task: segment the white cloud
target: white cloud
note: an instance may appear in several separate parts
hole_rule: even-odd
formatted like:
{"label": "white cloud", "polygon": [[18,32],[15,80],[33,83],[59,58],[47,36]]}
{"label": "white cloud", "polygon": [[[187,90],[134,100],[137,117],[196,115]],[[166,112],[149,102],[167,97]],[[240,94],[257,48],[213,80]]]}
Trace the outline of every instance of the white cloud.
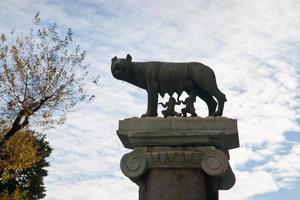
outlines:
{"label": "white cloud", "polygon": [[254,190],[256,195],[265,193],[275,191],[279,189],[278,185],[274,181],[271,174],[264,171],[246,172],[241,172],[237,171],[235,174],[237,183],[230,191],[231,192],[225,191],[221,191],[220,194],[220,199],[241,200],[248,199],[248,198],[253,196]]}
{"label": "white cloud", "polygon": [[134,184],[130,184],[129,181],[123,178],[122,179],[118,179],[104,178],[106,179],[90,180],[78,182],[75,182],[71,184],[66,184],[54,183],[48,186],[47,190],[54,194],[46,199],[53,200],[64,200],[68,199],[77,200],[84,200],[82,199],[95,200],[110,199],[112,198],[120,200],[127,200],[138,199],[138,194],[134,191],[138,188]]}
{"label": "white cloud", "polygon": [[300,176],[300,164],[299,160],[300,154],[300,144],[295,144],[291,150],[292,153],[288,154],[280,155],[275,155],[273,160],[261,166],[256,167],[256,170],[266,170],[274,172],[273,174],[272,172],[272,177],[276,180],[279,186],[285,188],[290,188],[293,184]]}

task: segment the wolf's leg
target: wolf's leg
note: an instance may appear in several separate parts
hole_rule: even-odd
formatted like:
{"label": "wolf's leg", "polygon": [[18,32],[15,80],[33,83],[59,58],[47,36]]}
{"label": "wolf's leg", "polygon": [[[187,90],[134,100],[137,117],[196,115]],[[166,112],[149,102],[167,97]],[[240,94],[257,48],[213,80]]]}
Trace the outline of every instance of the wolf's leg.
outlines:
{"label": "wolf's leg", "polygon": [[224,104],[227,100],[225,94],[223,94],[217,87],[213,92],[213,96],[217,99],[218,103],[218,108],[216,112],[212,113],[213,116],[222,116],[224,107]]}
{"label": "wolf's leg", "polygon": [[212,95],[208,94],[208,93],[203,91],[199,91],[198,94],[199,98],[200,98],[207,104],[209,116],[210,116],[214,115],[212,114],[215,113],[217,105],[217,103],[215,99],[214,99]]}
{"label": "wolf's leg", "polygon": [[188,109],[184,108],[181,110],[183,117],[187,117],[187,110]]}
{"label": "wolf's leg", "polygon": [[158,95],[157,84],[149,84],[147,91],[148,93],[148,102],[147,111],[146,113],[141,116],[143,117],[155,117],[159,114],[157,114],[158,100]]}

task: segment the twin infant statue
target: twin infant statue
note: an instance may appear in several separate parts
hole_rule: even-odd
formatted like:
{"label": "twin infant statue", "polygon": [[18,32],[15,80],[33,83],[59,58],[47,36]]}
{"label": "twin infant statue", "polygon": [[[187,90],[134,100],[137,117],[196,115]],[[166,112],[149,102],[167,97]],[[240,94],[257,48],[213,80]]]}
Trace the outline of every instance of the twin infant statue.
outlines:
{"label": "twin infant statue", "polygon": [[[197,97],[195,92],[191,92],[189,96],[184,100],[186,101],[180,101],[178,95],[177,102],[174,97],[170,96],[169,101],[164,104],[162,103],[158,103],[161,104],[164,108],[168,108],[167,109],[162,111],[162,113],[164,117],[165,118],[170,116],[171,117],[175,116],[177,117],[184,116],[182,117],[187,117],[187,113],[191,113],[191,117],[197,117],[197,115],[195,111],[194,103],[196,102],[196,97]],[[175,107],[176,105],[180,105],[181,103],[187,106],[180,111],[183,113],[179,113],[175,111]]]}

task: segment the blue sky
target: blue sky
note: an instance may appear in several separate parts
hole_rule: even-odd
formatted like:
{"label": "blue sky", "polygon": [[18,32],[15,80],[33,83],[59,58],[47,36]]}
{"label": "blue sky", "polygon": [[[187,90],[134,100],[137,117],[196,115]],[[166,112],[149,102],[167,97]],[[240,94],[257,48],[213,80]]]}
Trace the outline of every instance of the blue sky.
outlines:
{"label": "blue sky", "polygon": [[[118,125],[118,120],[144,114],[146,105],[146,92],[124,82],[114,80],[110,73],[110,61],[113,56],[124,57],[130,52],[134,61],[160,60],[165,61],[198,61],[212,67],[216,74],[219,87],[226,94],[228,101],[225,105],[224,116],[238,119],[241,148],[231,151],[231,165],[237,177],[236,185],[230,190],[221,192],[220,200],[275,200],[284,199],[295,200],[299,199],[300,181],[300,95],[299,91],[300,83],[299,77],[300,71],[300,0],[265,0],[261,1],[221,0],[180,0],[176,1],[166,0],[110,0],[0,0],[0,32],[7,33],[16,26],[16,33],[29,32],[36,11],[40,11],[43,23],[47,24],[56,22],[61,29],[72,28],[74,33],[74,41],[87,50],[87,61],[93,74],[101,74],[100,87],[91,89],[97,97],[92,104],[79,105],[77,111],[69,114],[68,119],[64,125],[53,130],[47,131],[48,138],[54,150],[50,159],[51,164],[46,182],[48,200],[100,200],[109,199],[128,200],[137,199],[137,187],[120,173],[119,160],[127,150],[123,148],[115,133]],[[205,105],[198,99],[196,107],[199,115],[205,117],[207,111]]]}

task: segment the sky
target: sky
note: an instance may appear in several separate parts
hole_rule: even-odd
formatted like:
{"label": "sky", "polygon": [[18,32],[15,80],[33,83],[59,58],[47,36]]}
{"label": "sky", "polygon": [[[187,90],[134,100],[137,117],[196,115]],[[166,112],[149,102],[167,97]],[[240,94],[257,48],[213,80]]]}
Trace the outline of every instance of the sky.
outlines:
{"label": "sky", "polygon": [[[74,34],[74,41],[87,51],[87,61],[91,74],[100,74],[100,85],[89,89],[97,96],[91,104],[79,104],[75,111],[68,114],[66,124],[46,132],[49,141],[54,150],[49,160],[52,165],[48,168],[49,174],[45,180],[47,191],[46,200],[103,200],[108,199],[127,200],[138,199],[138,187],[120,172],[119,162],[123,154],[129,151],[123,147],[116,134],[119,120],[142,115],[146,109],[146,92],[130,84],[114,79],[110,71],[111,58],[115,56],[124,58],[129,52],[134,61],[197,61],[210,66],[215,72],[219,88],[225,93],[228,100],[225,105],[224,116],[238,120],[240,148],[230,151],[231,157],[230,163],[235,173],[237,180],[235,186],[229,190],[220,192],[220,200],[298,200],[300,195],[300,46],[300,0],[264,0],[258,1],[236,0],[151,0],[62,0],[0,0],[0,33],[9,33],[14,27],[17,33],[29,32],[35,13],[39,11],[44,25],[56,22],[62,31],[72,27]],[[207,114],[206,105],[197,98],[197,113],[204,118]],[[167,97],[159,100],[165,102]]]}

